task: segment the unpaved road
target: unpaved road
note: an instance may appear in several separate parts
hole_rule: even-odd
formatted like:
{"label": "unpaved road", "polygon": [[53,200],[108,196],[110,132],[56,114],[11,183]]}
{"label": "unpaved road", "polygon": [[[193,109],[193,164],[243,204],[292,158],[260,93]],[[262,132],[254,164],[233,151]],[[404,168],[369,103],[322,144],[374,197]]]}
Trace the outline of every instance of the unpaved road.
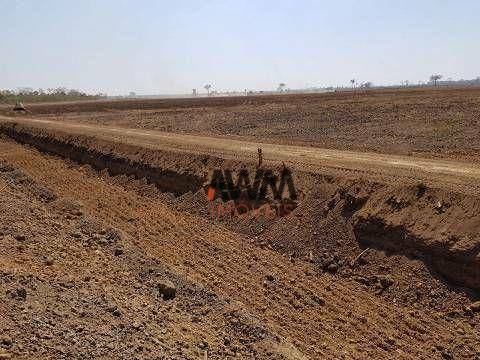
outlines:
{"label": "unpaved road", "polygon": [[480,177],[480,166],[470,163],[439,159],[433,159],[363,152],[357,152],[301,146],[281,145],[247,141],[221,137],[210,137],[126,128],[62,122],[32,118],[0,116],[0,121],[9,123],[14,122],[21,124],[75,134],[94,136],[99,138],[152,148],[165,149],[184,152],[207,154],[228,158],[251,159],[257,157],[257,149],[261,147],[264,160],[271,161],[289,162],[299,167],[322,168],[337,169],[370,175],[411,178],[433,182],[438,186],[455,185],[460,189],[466,191],[478,190],[475,184]]}

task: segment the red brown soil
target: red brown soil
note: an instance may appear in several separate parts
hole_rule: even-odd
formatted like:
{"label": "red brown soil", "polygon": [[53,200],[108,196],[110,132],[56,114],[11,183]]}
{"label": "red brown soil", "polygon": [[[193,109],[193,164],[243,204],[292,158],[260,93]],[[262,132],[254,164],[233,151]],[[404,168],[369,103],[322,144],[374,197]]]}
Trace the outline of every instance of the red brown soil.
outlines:
{"label": "red brown soil", "polygon": [[[393,275],[394,286],[379,292],[378,281],[364,284],[357,277],[320,271],[318,265],[300,260],[292,261],[289,257],[255,244],[247,237],[213,224],[202,216],[174,210],[161,194],[156,195],[151,187],[125,178],[111,177],[35,151],[5,140],[2,145],[3,158],[50,191],[34,190],[61,199],[41,205],[38,216],[45,222],[45,210],[52,208],[52,218],[67,225],[64,243],[57,228],[50,229],[35,221],[35,211],[19,203],[7,208],[22,209],[25,215],[12,210],[2,212],[12,217],[5,219],[4,243],[5,272],[18,275],[4,282],[7,323],[2,327],[13,343],[7,350],[15,354],[52,355],[51,346],[56,345],[55,352],[92,355],[123,354],[163,351],[181,357],[199,357],[207,341],[209,354],[213,358],[241,353],[260,358],[318,356],[382,357],[391,352],[408,357],[447,354],[466,356],[475,354],[478,349],[478,318],[464,310],[471,300],[433,278],[421,263],[411,265],[401,257],[387,258],[380,253],[367,257],[368,262],[384,257],[382,270]],[[87,215],[104,224],[113,224],[123,235],[121,244],[96,245],[96,237],[102,239],[102,230],[83,225],[82,217]],[[162,278],[164,265],[180,289],[173,303],[162,301],[154,291],[155,282]],[[106,331],[90,325],[86,331],[98,347],[86,342],[84,334],[73,333],[71,343],[64,340],[67,331],[90,322],[92,317],[108,326]],[[222,324],[224,317],[243,309],[256,325]],[[209,290],[195,303],[196,294],[181,282],[183,277]],[[80,203],[82,209],[68,216],[63,199],[70,198]],[[400,264],[409,271],[410,294],[401,287],[402,273],[395,264]],[[170,320],[157,328],[155,318],[148,317],[150,307]],[[8,190],[28,201],[32,196],[24,188],[16,189],[9,184]],[[62,282],[65,277],[74,284],[43,289],[39,284]],[[10,298],[9,294],[19,288],[27,289],[27,299]],[[156,277],[152,280],[142,278],[139,273],[152,267]],[[37,309],[65,308],[66,315],[58,316],[45,310]],[[417,295],[428,298],[426,302],[412,298],[412,306],[401,297]],[[236,304],[233,310],[215,304],[217,297],[227,304]],[[80,240],[66,234],[81,226]],[[342,242],[349,238],[340,233],[328,241]],[[76,309],[77,297],[86,298],[81,303],[87,314]],[[127,255],[115,257],[114,249],[120,245]],[[121,311],[120,320],[108,310],[116,306]],[[28,325],[38,322],[48,335]],[[86,275],[97,279],[94,286],[84,280]],[[45,256],[52,256],[55,265],[47,266]],[[145,329],[135,330],[135,321],[145,325]],[[157,260],[161,265],[148,264],[148,257]],[[236,326],[246,330],[245,335],[238,334]],[[25,283],[24,277],[41,280]],[[199,313],[199,324],[190,318]],[[252,328],[259,328],[260,335],[252,334]],[[337,232],[344,228],[343,224],[336,224]],[[28,180],[26,189],[35,189]],[[212,317],[205,319],[202,310]],[[225,346],[225,337],[232,342]],[[424,281],[426,288],[417,285]],[[135,251],[140,258],[135,262]],[[151,332],[159,342],[150,337]],[[184,302],[194,302],[188,306]]]}
{"label": "red brown soil", "polygon": [[234,137],[262,142],[303,145],[345,150],[366,151],[395,154],[443,157],[455,159],[478,159],[480,139],[480,88],[432,88],[426,89],[403,89],[332,93],[242,97],[179,99],[95,101],[88,102],[27,105],[31,116],[52,118],[56,120],[149,129],[169,132]]}
{"label": "red brown soil", "polygon": [[[172,152],[121,141],[44,129],[6,126],[0,144],[0,205],[0,276],[0,337],[0,354],[14,358],[64,357],[195,358],[386,358],[475,358],[480,356],[480,306],[477,302],[479,285],[478,195],[469,193],[466,181],[459,178],[459,192],[438,177],[433,181],[418,182],[423,175],[416,171],[413,180],[407,172],[376,176],[334,168],[294,167],[295,185],[304,195],[291,216],[263,221],[210,218],[203,186],[213,168],[247,168],[253,171],[256,165],[247,158],[232,159],[195,153]],[[168,279],[178,287],[174,300],[164,300],[158,291],[158,284]],[[251,99],[281,104],[287,97]],[[279,167],[278,161],[267,161],[264,166]],[[302,101],[313,101],[308,95]]]}
{"label": "red brown soil", "polygon": [[[67,198],[60,197],[22,172],[1,162],[1,185],[6,187],[1,194],[1,256],[0,287],[2,291],[0,333],[0,352],[5,359],[9,353],[13,358],[44,358],[137,357],[200,358],[207,352],[213,358],[236,353],[243,356],[261,356],[279,344],[278,340],[240,305],[235,305],[187,279],[171,273],[164,265],[144,252],[129,235],[89,215],[81,204]],[[170,279],[175,283],[179,292],[186,294],[172,301],[163,300],[156,287],[166,279]],[[241,335],[243,343],[236,341]]]}

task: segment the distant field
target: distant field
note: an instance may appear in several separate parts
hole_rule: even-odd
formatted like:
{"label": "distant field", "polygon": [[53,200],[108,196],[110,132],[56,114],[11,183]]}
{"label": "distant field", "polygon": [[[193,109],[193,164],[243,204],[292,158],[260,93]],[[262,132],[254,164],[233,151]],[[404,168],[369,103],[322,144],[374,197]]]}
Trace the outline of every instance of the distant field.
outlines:
{"label": "distant field", "polygon": [[83,102],[73,102],[62,104],[33,104],[29,107],[31,115],[54,118],[59,120],[160,130],[164,131],[208,135],[232,136],[259,141],[279,143],[300,144],[321,147],[408,155],[437,156],[452,158],[477,158],[480,151],[480,88],[440,88],[436,89],[418,89],[376,90],[356,93],[350,92],[244,97],[105,101]]}

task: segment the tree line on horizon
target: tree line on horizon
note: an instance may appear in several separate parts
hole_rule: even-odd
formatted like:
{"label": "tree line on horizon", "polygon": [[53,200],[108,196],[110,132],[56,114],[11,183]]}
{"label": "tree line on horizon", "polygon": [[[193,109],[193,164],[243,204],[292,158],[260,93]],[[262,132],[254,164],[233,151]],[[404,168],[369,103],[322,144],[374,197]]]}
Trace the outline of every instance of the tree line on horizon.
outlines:
{"label": "tree line on horizon", "polygon": [[6,90],[0,90],[0,103],[32,102],[57,101],[67,101],[92,99],[99,99],[107,97],[107,94],[101,93],[92,95],[75,89],[69,89],[65,87],[49,88],[45,90],[40,88],[36,89],[26,87],[15,90],[4,89]]}

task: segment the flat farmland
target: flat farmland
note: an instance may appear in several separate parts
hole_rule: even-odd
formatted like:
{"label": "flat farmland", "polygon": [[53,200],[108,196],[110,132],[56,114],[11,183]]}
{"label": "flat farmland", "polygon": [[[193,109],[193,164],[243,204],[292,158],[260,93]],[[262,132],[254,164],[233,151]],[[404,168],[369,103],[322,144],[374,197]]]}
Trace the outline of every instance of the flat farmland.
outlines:
{"label": "flat farmland", "polygon": [[[26,105],[27,112],[18,114],[3,106],[0,110],[0,358],[104,358],[241,359],[395,358],[472,359],[480,357],[480,167],[478,163],[480,89],[443,88],[239,97],[93,101]],[[258,193],[252,201],[251,188],[237,180],[245,173],[253,185],[258,174],[270,172],[281,177],[288,173],[295,195],[290,186],[277,198],[274,185],[260,201]],[[213,182],[214,173],[234,176],[226,189]],[[274,212],[286,197],[291,211]]]}
{"label": "flat farmland", "polygon": [[69,122],[108,125],[211,136],[225,136],[262,142],[303,145],[325,148],[407,155],[441,157],[455,159],[478,159],[480,148],[480,88],[407,89],[288,95],[210,98],[101,101],[86,103],[50,104],[46,105],[36,104],[29,107],[31,115]]}

